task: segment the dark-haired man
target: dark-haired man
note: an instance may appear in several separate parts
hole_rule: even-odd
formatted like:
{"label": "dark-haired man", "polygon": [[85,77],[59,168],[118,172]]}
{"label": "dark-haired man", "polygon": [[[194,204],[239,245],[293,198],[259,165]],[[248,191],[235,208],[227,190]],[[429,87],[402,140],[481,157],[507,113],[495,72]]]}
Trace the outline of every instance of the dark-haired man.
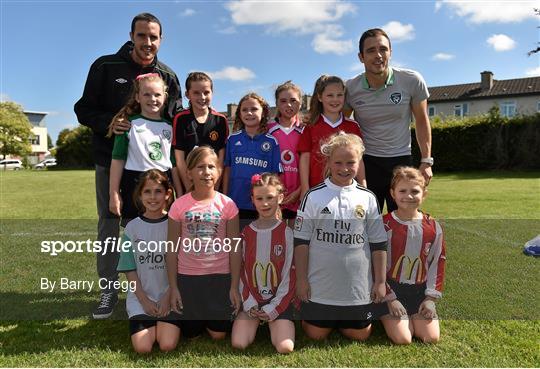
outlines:
{"label": "dark-haired man", "polygon": [[[98,241],[104,242],[119,237],[119,219],[109,211],[109,172],[114,138],[106,138],[107,131],[113,117],[125,104],[130,94],[133,82],[138,75],[148,73],[159,73],[168,87],[169,104],[166,118],[171,119],[181,107],[181,92],[178,77],[168,66],[156,59],[162,37],[162,29],[160,21],[151,13],[143,13],[134,17],[131,24],[130,41],[126,42],[116,54],[102,56],[92,64],[85,85],[83,95],[75,105],[74,109],[80,123],[93,129],[93,150],[95,165],[95,181],[98,216]],[[118,278],[117,268],[119,253],[107,250],[105,254],[97,253],[97,270],[102,286],[112,286]],[[106,319],[111,315],[118,300],[118,289],[106,287],[101,290],[100,303],[93,313],[94,319]],[[117,122],[114,127],[114,133],[122,133],[130,128],[130,122]]]}
{"label": "dark-haired man", "polygon": [[359,60],[364,64],[365,72],[347,81],[345,113],[348,117],[353,110],[354,117],[361,127],[366,150],[364,157],[367,185],[375,194],[382,212],[385,199],[389,213],[397,208],[389,192],[393,168],[402,165],[412,165],[410,125],[412,116],[415,121],[416,138],[421,152],[420,169],[428,184],[432,176],[433,159],[431,155],[431,129],[427,111],[428,87],[420,74],[411,70],[389,67],[392,51],[389,36],[381,29],[371,29],[363,33],[359,41]]}

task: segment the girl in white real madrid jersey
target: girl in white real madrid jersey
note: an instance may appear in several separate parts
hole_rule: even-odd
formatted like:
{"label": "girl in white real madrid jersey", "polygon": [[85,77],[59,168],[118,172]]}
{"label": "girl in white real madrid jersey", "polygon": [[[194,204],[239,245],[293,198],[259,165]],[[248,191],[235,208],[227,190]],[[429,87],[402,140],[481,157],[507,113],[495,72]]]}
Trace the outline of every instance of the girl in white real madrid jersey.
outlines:
{"label": "girl in white real madrid jersey", "polygon": [[299,207],[294,229],[295,259],[297,280],[296,287],[298,297],[302,302],[301,313],[303,321],[303,329],[308,337],[319,340],[327,337],[336,328],[346,337],[357,340],[366,340],[371,332],[372,302],[381,302],[386,295],[385,277],[387,238],[377,201],[373,193],[358,184],[355,180],[364,149],[362,141],[358,136],[341,132],[330,137],[328,141],[321,146],[321,152],[326,157],[325,180],[308,191]]}
{"label": "girl in white real madrid jersey", "polygon": [[[121,225],[125,227],[128,222],[139,215],[133,199],[133,193],[141,174],[149,169],[157,169],[168,174],[170,179],[173,165],[171,158],[172,124],[162,118],[167,94],[164,80],[156,73],[139,75],[134,82],[133,92],[127,103],[112,120],[130,120],[131,128],[123,134],[116,135],[112,155],[109,190],[110,194],[109,209],[112,213],[122,217]],[[179,183],[174,183],[177,193],[180,188]],[[108,134],[112,135],[112,123]]]}

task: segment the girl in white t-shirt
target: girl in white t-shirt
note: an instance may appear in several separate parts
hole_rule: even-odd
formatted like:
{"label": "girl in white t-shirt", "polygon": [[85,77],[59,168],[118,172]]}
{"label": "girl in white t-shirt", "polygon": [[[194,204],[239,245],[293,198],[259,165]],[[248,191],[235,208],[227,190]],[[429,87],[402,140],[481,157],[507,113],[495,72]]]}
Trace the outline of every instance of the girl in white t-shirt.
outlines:
{"label": "girl in white t-shirt", "polygon": [[[133,84],[133,92],[127,103],[113,119],[110,127],[108,137],[112,136],[112,126],[115,121],[128,120],[131,124],[131,128],[127,131],[114,137],[109,185],[109,209],[111,213],[122,217],[122,226],[126,225],[128,221],[137,217],[138,212],[133,200],[133,192],[138,182],[140,175],[147,170],[158,169],[164,172],[168,172],[169,178],[173,179],[172,170],[174,166],[171,158],[172,127],[170,122],[161,117],[166,105],[167,88],[161,76],[156,73],[149,73],[138,76]],[[174,180],[176,189],[181,190],[177,179]]]}
{"label": "girl in white t-shirt", "polygon": [[137,353],[149,353],[156,341],[162,351],[170,351],[175,349],[180,335],[180,316],[170,310],[170,292],[165,265],[165,248],[156,248],[151,245],[158,244],[167,238],[167,209],[171,202],[173,194],[167,176],[157,169],[152,169],[143,174],[135,191],[137,206],[143,214],[129,222],[126,227],[121,244],[131,243],[131,250],[121,253],[119,263],[117,268],[119,272],[125,272],[128,280],[135,285],[134,289],[129,291],[126,300],[126,308],[129,318],[129,323],[132,345]]}
{"label": "girl in white t-shirt", "polygon": [[223,339],[231,327],[231,320],[240,308],[239,280],[241,260],[241,247],[239,238],[238,209],[233,201],[228,197],[215,190],[215,186],[221,173],[218,157],[212,148],[205,146],[195,148],[189,153],[186,159],[189,180],[193,185],[192,190],[174,202],[169,213],[168,239],[178,247],[167,252],[168,281],[172,288],[171,295],[171,306],[178,312],[183,311],[183,334],[188,337],[198,336],[206,330],[213,339]]}

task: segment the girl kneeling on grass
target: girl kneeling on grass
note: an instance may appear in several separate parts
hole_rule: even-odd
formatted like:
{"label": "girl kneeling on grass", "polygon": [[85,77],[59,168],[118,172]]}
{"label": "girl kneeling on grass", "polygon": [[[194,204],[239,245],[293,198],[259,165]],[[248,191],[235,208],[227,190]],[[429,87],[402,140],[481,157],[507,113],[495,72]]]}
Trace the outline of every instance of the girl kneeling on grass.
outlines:
{"label": "girl kneeling on grass", "polygon": [[171,286],[171,306],[178,311],[183,310],[183,335],[189,337],[198,336],[206,330],[213,339],[223,339],[232,327],[231,318],[237,313],[241,303],[239,291],[239,277],[241,262],[241,245],[238,236],[238,209],[231,199],[215,190],[215,186],[221,173],[218,156],[212,148],[207,146],[200,146],[191,151],[186,158],[188,181],[193,184],[192,190],[174,202],[169,213],[168,240],[179,246],[177,250],[169,250],[167,254],[167,266],[169,282]]}
{"label": "girl kneeling on grass", "polygon": [[362,186],[356,180],[364,149],[362,141],[357,135],[340,132],[331,136],[321,148],[321,152],[326,158],[325,180],[308,191],[301,203],[295,223],[295,261],[297,280],[296,287],[298,296],[302,302],[301,312],[303,321],[303,327],[308,337],[319,340],[327,337],[333,329],[337,329],[346,337],[357,340],[366,340],[370,334],[373,311],[372,302],[381,302],[386,295],[385,280],[385,271],[387,238],[376,198],[373,193]]}
{"label": "girl kneeling on grass", "polygon": [[284,188],[277,175],[268,173],[254,175],[251,180],[252,186],[252,200],[258,213],[258,219],[245,227],[242,233],[243,241],[243,260],[241,274],[241,285],[240,289],[243,302],[243,310],[239,314],[233,325],[232,338],[232,346],[239,349],[244,349],[254,341],[257,330],[260,324],[268,322],[272,343],[279,353],[290,353],[294,350],[295,329],[293,318],[293,307],[290,301],[294,298],[295,284],[295,276],[293,263],[293,233],[284,221],[280,220],[281,216],[280,205],[284,197]]}
{"label": "girl kneeling on grass", "polygon": [[396,344],[409,344],[414,336],[425,342],[438,342],[440,335],[440,329],[434,302],[442,296],[446,257],[446,248],[441,226],[433,218],[419,210],[427,192],[425,180],[420,171],[411,167],[399,167],[394,170],[390,193],[399,208],[383,217],[390,244],[387,265],[387,281],[393,291],[385,300],[390,300],[383,309],[381,320],[390,339]]}
{"label": "girl kneeling on grass", "polygon": [[136,291],[129,291],[126,300],[126,308],[129,318],[129,324],[132,343],[135,351],[139,353],[147,353],[152,351],[153,344],[157,341],[162,351],[169,351],[176,348],[180,334],[180,316],[176,313],[171,311],[169,303],[170,297],[170,292],[165,265],[166,248],[149,251],[152,242],[158,244],[167,238],[167,209],[172,201],[173,192],[167,176],[157,169],[152,169],[142,175],[134,193],[136,204],[142,214],[128,223],[121,242],[131,242],[131,251],[121,253],[119,263],[117,268],[119,272],[125,272],[128,280],[136,282]]}

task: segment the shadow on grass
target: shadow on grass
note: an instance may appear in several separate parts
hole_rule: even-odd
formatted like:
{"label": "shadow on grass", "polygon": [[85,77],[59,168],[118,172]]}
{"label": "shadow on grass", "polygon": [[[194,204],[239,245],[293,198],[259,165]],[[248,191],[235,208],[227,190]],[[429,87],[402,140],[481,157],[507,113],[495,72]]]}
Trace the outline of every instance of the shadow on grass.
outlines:
{"label": "shadow on grass", "polygon": [[[40,354],[58,350],[66,351],[91,349],[109,351],[126,354],[133,360],[136,367],[137,361],[144,362],[150,358],[162,355],[156,346],[150,356],[142,356],[134,353],[130,343],[128,325],[127,321],[115,320],[98,321],[94,320],[9,321],[0,321],[0,336],[2,343],[2,354],[13,356],[24,354]],[[230,345],[230,339],[229,335],[224,341],[213,341],[206,335],[193,339],[182,338],[177,348],[171,355],[185,355],[196,356],[245,355],[254,358],[267,358],[276,354],[271,342],[268,327],[261,327],[258,331],[254,344],[244,351],[235,350]],[[309,339],[303,334],[300,322],[296,321],[296,343],[295,351],[315,349],[343,348],[349,345],[386,346],[392,346],[386,336],[380,322],[374,322],[374,334],[365,342],[353,342],[334,331],[326,341],[314,341]]]}

